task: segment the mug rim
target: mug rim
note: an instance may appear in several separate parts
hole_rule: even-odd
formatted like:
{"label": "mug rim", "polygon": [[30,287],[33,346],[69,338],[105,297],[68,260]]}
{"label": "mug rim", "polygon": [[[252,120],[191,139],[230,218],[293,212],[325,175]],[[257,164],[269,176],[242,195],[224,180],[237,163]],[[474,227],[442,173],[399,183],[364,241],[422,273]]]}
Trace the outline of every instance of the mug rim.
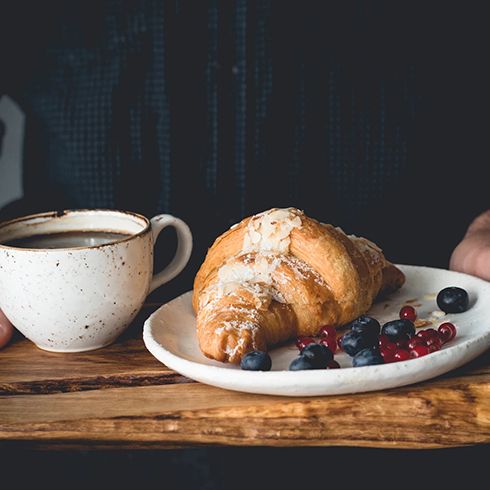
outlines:
{"label": "mug rim", "polygon": [[94,213],[98,212],[107,213],[113,213],[123,215],[128,215],[143,220],[145,226],[142,230],[127,237],[105,243],[94,245],[89,245],[74,247],[46,248],[13,247],[0,243],[0,249],[35,252],[52,252],[70,250],[76,250],[97,249],[125,242],[144,235],[150,231],[151,227],[150,220],[144,215],[131,211],[115,209],[101,208],[77,208],[73,209],[68,209],[30,214],[5,221],[0,222],[0,230],[10,225],[32,219],[47,217],[58,218],[66,215],[73,214]]}

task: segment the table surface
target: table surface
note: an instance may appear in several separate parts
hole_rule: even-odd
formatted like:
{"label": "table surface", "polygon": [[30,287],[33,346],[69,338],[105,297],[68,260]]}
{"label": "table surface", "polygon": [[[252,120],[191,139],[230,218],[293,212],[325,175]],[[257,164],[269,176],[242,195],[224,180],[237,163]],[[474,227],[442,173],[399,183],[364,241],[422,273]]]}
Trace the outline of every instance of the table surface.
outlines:
{"label": "table surface", "polygon": [[40,449],[89,448],[93,449],[146,448],[171,448],[207,445],[262,446],[346,446],[392,448],[432,448],[484,444],[490,443],[490,350],[464,367],[432,380],[401,388],[353,395],[295,398],[247,394],[223,390],[192,381],[165,367],[146,350],[142,340],[142,323],[157,305],[146,305],[136,321],[115,344],[97,351],[73,354],[55,354],[40,350],[19,334],[0,354],[0,448],[11,445]]}

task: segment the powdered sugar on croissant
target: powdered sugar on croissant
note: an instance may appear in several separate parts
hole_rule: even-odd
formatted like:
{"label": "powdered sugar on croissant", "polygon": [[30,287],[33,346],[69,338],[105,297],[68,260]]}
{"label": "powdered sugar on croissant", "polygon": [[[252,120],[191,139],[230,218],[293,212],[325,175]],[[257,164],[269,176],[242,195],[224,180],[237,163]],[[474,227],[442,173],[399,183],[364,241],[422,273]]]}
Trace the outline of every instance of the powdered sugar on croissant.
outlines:
{"label": "powdered sugar on croissant", "polygon": [[314,335],[320,326],[325,324],[342,325],[367,311],[380,291],[397,289],[404,283],[404,275],[385,259],[380,249],[367,239],[347,235],[339,228],[313,220],[296,208],[279,209],[275,208],[243,220],[218,238],[210,249],[195,279],[193,303],[197,316],[197,330],[200,347],[206,356],[220,361],[239,362],[243,355],[252,350],[265,350],[274,345],[299,335]]}

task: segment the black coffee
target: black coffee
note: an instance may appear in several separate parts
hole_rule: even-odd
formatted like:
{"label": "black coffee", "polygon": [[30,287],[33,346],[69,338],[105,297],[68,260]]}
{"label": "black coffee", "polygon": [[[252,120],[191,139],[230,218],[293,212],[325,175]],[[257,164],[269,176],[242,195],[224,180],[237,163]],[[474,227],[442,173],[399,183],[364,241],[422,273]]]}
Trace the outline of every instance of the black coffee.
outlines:
{"label": "black coffee", "polygon": [[40,234],[12,240],[5,242],[4,245],[20,248],[47,249],[68,248],[94,246],[111,243],[124,239],[131,235],[122,233],[101,231],[88,231],[71,231],[48,234]]}

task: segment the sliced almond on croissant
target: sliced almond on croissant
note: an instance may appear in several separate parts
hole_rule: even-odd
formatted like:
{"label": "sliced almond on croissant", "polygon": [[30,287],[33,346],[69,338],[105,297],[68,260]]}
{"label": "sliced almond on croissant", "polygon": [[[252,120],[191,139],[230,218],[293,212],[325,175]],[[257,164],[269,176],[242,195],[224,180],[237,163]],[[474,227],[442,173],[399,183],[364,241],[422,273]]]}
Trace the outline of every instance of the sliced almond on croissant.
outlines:
{"label": "sliced almond on croissant", "polygon": [[206,356],[220,361],[238,363],[243,355],[252,350],[267,350],[272,346],[300,335],[315,335],[320,326],[327,324],[338,326],[345,324],[367,311],[380,293],[395,290],[402,286],[405,280],[403,273],[386,259],[380,249],[367,239],[347,235],[339,228],[320,223],[294,208],[273,209],[245,219],[220,236],[210,248],[194,282],[193,304],[197,317],[197,331],[200,348]]}

